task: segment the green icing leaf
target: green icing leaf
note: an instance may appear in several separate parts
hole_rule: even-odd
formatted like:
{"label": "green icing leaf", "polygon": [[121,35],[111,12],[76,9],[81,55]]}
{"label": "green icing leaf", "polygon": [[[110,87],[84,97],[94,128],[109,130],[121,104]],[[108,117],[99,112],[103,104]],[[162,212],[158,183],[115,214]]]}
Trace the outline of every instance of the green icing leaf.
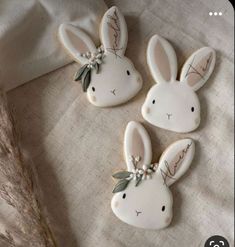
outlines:
{"label": "green icing leaf", "polygon": [[116,179],[124,179],[129,177],[132,173],[132,172],[125,171],[121,171],[119,172],[118,172],[112,175],[112,177],[114,177]]}
{"label": "green icing leaf", "polygon": [[142,176],[144,175],[139,176],[141,177],[137,177],[135,186],[137,187],[142,180]]}
{"label": "green icing leaf", "polygon": [[88,67],[84,73],[84,77],[82,79],[82,83],[83,91],[86,92],[88,87],[89,87],[91,78],[91,71]]}
{"label": "green icing leaf", "polygon": [[81,80],[84,72],[85,72],[86,68],[87,68],[87,64],[83,66],[82,66],[76,73],[74,77],[74,80],[77,81]]}
{"label": "green icing leaf", "polygon": [[130,180],[123,179],[118,182],[113,190],[113,193],[115,193],[125,190],[130,181]]}

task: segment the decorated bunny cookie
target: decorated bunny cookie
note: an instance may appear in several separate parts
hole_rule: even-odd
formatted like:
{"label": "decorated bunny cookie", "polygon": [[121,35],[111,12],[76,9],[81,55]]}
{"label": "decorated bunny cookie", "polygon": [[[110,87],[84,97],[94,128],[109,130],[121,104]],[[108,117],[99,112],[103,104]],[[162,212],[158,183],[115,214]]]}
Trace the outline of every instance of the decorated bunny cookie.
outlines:
{"label": "decorated bunny cookie", "polygon": [[59,38],[65,48],[74,59],[76,61],[83,65],[82,66],[75,76],[75,80],[81,80],[82,82],[83,91],[87,93],[88,100],[94,105],[101,107],[106,107],[113,106],[124,103],[136,95],[142,86],[142,80],[140,75],[136,70],[132,62],[126,57],[124,55],[126,49],[128,37],[126,22],[123,16],[117,7],[112,7],[104,14],[100,28],[100,33],[102,46],[97,49],[95,45],[89,36],[85,32],[70,24],[62,24],[59,29]]}
{"label": "decorated bunny cookie", "polygon": [[166,227],[170,224],[173,215],[172,214],[173,198],[169,186],[178,180],[186,171],[189,167],[194,156],[195,147],[192,139],[183,139],[173,143],[168,147],[162,155],[158,164],[152,164],[152,153],[150,137],[145,129],[140,123],[134,122],[129,122],[125,131],[124,144],[124,150],[127,167],[127,171],[116,172],[113,176],[114,178],[119,180],[113,191],[114,195],[111,202],[111,208],[115,215],[121,220],[133,226],[148,229],[160,229]]}
{"label": "decorated bunny cookie", "polygon": [[147,50],[147,62],[153,77],[157,84],[151,88],[142,107],[142,114],[145,120],[156,126],[173,131],[183,133],[192,131],[198,127],[200,122],[200,105],[199,100],[195,92],[201,87],[203,86],[210,76],[215,66],[215,51],[209,47],[204,47],[198,50],[191,55],[183,66],[179,81],[176,80],[177,74],[177,60],[175,52],[170,44],[163,38],[157,35],[154,35],[149,42]]}

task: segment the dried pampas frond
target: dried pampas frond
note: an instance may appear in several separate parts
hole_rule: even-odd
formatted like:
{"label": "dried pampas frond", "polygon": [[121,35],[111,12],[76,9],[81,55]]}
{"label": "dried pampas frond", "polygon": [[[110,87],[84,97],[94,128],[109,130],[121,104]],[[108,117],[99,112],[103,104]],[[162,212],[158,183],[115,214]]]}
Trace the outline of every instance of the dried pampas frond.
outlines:
{"label": "dried pampas frond", "polygon": [[0,91],[0,178],[3,178],[3,182],[0,181],[0,200],[4,200],[9,205],[14,208],[19,216],[19,221],[13,230],[8,229],[5,233],[0,233],[0,246],[8,247],[56,247],[56,243],[47,221],[43,215],[42,208],[39,201],[38,190],[36,185],[35,178],[32,168],[24,159],[21,148],[20,148],[15,127],[14,122],[7,105],[7,101],[4,93]]}

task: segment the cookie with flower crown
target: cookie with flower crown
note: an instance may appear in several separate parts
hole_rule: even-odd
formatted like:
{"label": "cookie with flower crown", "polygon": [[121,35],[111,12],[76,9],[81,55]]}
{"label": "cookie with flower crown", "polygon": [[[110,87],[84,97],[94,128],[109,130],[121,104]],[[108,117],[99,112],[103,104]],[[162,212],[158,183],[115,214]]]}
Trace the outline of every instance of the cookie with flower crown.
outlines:
{"label": "cookie with flower crown", "polygon": [[81,81],[82,85],[83,91],[87,93],[87,98],[93,105],[101,107],[108,107],[118,105],[126,102],[136,95],[142,87],[142,79],[139,73],[135,68],[132,62],[124,55],[127,45],[128,35],[127,26],[124,17],[118,9],[117,7],[111,7],[104,15],[100,27],[101,46],[97,48],[89,36],[82,30],[70,24],[62,24],[59,29],[59,38],[66,51],[72,56],[74,60],[81,64],[82,66],[76,74],[75,77],[75,81]]}
{"label": "cookie with flower crown", "polygon": [[173,143],[165,150],[160,158],[159,163],[152,163],[152,150],[150,137],[145,129],[140,123],[131,121],[127,125],[124,138],[124,151],[127,170],[125,171],[116,172],[113,177],[118,181],[113,190],[114,195],[111,202],[111,207],[114,214],[122,221],[133,226],[148,229],[159,229],[167,227],[171,222],[173,215],[172,209],[173,203],[173,197],[169,187],[176,182],[188,169],[193,159],[195,150],[195,146],[192,139],[182,139]]}
{"label": "cookie with flower crown", "polygon": [[156,83],[152,86],[147,95],[141,110],[143,118],[151,124],[161,128],[180,133],[186,133],[194,130],[200,125],[200,103],[196,91],[200,89],[207,81],[214,70],[216,58],[215,50],[210,47],[203,47],[193,53],[186,61],[182,68],[179,80],[177,80],[177,59],[175,51],[169,42],[159,35],[153,35],[150,40],[147,49],[147,62],[151,73]]}

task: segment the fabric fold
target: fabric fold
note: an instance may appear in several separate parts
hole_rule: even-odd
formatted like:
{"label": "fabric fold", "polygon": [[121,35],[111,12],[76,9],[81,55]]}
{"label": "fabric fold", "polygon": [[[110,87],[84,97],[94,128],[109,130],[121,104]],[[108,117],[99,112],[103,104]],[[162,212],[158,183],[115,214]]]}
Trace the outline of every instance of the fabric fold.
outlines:
{"label": "fabric fold", "polygon": [[73,60],[64,52],[57,38],[57,31],[60,24],[64,22],[70,22],[86,31],[94,40],[98,46],[99,40],[98,30],[101,18],[106,9],[105,3],[101,0],[94,1],[90,0],[85,1],[79,0],[61,0],[57,1],[49,0],[21,0],[20,2],[16,0],[2,0],[0,3],[0,86],[8,90],[12,89],[24,83],[56,69],[65,65]]}

